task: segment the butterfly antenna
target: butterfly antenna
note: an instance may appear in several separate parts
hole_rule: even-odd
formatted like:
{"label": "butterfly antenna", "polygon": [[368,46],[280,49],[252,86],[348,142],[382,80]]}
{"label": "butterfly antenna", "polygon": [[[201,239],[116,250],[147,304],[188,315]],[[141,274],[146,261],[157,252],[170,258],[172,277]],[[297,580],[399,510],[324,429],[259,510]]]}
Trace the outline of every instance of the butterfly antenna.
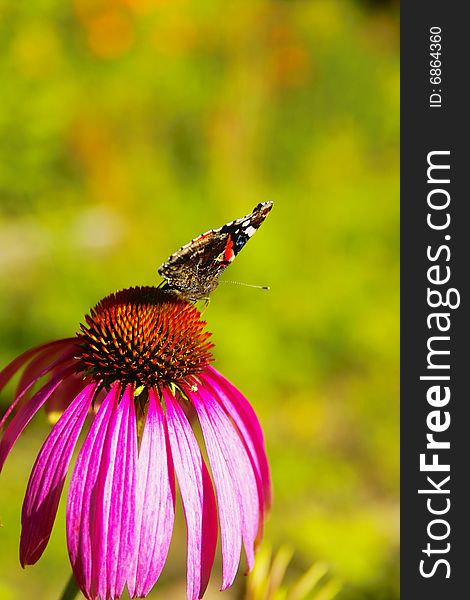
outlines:
{"label": "butterfly antenna", "polygon": [[227,283],[232,284],[239,285],[252,288],[266,290],[270,290],[270,286],[266,286],[250,284],[242,282],[222,280],[221,283]]}
{"label": "butterfly antenna", "polygon": [[209,306],[211,300],[209,297],[205,297],[198,300],[193,304],[195,305],[198,303],[197,302],[201,301],[203,304],[200,310],[201,317],[204,314]]}

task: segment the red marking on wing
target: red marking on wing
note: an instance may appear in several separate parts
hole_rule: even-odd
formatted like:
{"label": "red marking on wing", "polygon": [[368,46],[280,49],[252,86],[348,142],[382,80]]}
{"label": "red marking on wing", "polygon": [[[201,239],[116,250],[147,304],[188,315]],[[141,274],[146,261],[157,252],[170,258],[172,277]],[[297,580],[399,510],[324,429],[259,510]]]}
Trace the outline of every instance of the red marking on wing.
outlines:
{"label": "red marking on wing", "polygon": [[235,254],[233,250],[233,242],[231,237],[229,236],[227,243],[225,247],[223,260],[229,262],[230,262],[235,258]]}

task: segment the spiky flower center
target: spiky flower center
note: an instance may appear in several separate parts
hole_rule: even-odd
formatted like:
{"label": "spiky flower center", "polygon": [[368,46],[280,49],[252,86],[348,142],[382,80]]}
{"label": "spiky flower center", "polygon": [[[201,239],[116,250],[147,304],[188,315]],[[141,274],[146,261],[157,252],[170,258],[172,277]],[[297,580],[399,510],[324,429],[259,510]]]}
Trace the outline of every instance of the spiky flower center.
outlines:
{"label": "spiky flower center", "polygon": [[200,373],[212,358],[210,350],[214,344],[207,341],[211,333],[203,331],[206,322],[202,321],[200,312],[191,304],[175,295],[153,287],[138,287],[124,290],[108,296],[99,302],[86,318],[87,326],[81,324],[81,331],[78,335],[81,352],[77,357],[86,372],[108,385],[117,380],[123,383],[133,383],[137,386],[153,386],[162,382],[182,382],[190,375]]}

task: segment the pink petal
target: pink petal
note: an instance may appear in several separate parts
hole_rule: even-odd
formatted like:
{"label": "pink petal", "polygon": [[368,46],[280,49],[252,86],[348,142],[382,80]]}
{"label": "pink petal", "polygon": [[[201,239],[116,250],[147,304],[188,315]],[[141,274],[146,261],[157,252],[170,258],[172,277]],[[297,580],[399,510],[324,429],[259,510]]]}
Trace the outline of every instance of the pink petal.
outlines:
{"label": "pink petal", "polygon": [[236,574],[240,558],[241,534],[244,543],[249,569],[254,565],[254,542],[258,531],[259,513],[259,501],[258,490],[252,464],[239,435],[229,418],[213,397],[204,387],[198,391],[192,391],[190,398],[196,409],[203,433],[217,491],[221,531],[223,563],[223,590],[231,584]]}
{"label": "pink petal", "polygon": [[174,520],[175,491],[174,474],[168,444],[168,436],[165,418],[157,392],[150,388],[148,412],[140,446],[138,464],[136,506],[136,571],[128,582],[130,597],[145,597],[156,582],[162,570],[166,560],[172,535]]}
{"label": "pink petal", "polygon": [[66,369],[56,375],[33,396],[30,400],[19,409],[9,424],[0,443],[0,472],[13,445],[26,426],[48,398],[61,383],[66,378],[77,368],[74,366]]}
{"label": "pink petal", "polygon": [[[47,401],[44,408],[48,417],[52,415],[55,419],[55,415],[64,413],[70,402],[70,398],[75,398],[85,385],[93,381],[93,379],[89,377],[85,379],[82,373],[74,373],[65,380],[62,385],[53,392]],[[98,393],[93,400],[93,406],[96,406]]]}
{"label": "pink petal", "polygon": [[194,434],[182,409],[173,395],[166,387],[162,391],[165,401],[169,440],[183,505],[187,526],[187,600],[196,600],[202,597],[207,586],[214,558],[217,539],[217,520],[213,487]]}
{"label": "pink petal", "polygon": [[36,382],[44,373],[52,369],[52,365],[62,364],[62,362],[72,359],[77,353],[77,346],[68,342],[66,350],[61,346],[55,346],[41,351],[25,368],[19,382],[15,393],[15,397],[23,394],[23,390],[31,388],[30,382]]}
{"label": "pink petal", "polygon": [[76,338],[67,338],[47,343],[28,350],[16,358],[0,372],[0,391],[4,387],[17,371],[30,359],[39,353],[51,348],[69,343]]}
{"label": "pink petal", "polygon": [[203,386],[211,395],[218,404],[228,415],[234,424],[242,439],[251,461],[256,480],[259,500],[259,512],[260,514],[257,537],[257,541],[263,538],[265,499],[266,488],[270,500],[270,480],[266,457],[263,448],[257,448],[257,440],[256,435],[252,435],[247,425],[238,412],[234,405],[219,386],[214,383],[210,383],[211,378],[201,374],[199,378]]}
{"label": "pink petal", "polygon": [[118,406],[112,415],[107,432],[96,485],[93,515],[95,519],[91,536],[93,557],[96,565],[98,577],[98,590],[101,598],[119,598],[123,591],[126,581],[135,571],[134,561],[136,484],[137,462],[137,429],[134,402],[134,385],[128,385]]}
{"label": "pink petal", "polygon": [[75,445],[81,430],[94,394],[97,384],[90,384],[75,398],[59,420],[44,443],[35,463],[29,480],[22,512],[22,530],[20,544],[20,559],[22,566],[35,563],[41,556],[48,542],[56,514],[67,471]]}
{"label": "pink petal", "polygon": [[94,519],[96,486],[103,450],[104,441],[111,417],[117,405],[121,390],[119,384],[114,384],[109,392],[105,397],[93,422],[79,454],[71,480],[68,497],[66,522],[68,551],[73,571],[78,584],[87,598],[97,598],[97,579],[96,562],[92,550],[91,535],[95,524]]}
{"label": "pink petal", "polygon": [[265,443],[263,433],[257,417],[253,409],[247,399],[243,396],[239,390],[218,372],[213,367],[209,366],[201,381],[207,380],[216,392],[215,397],[228,413],[238,427],[243,438],[259,470],[263,483],[263,488],[266,508],[270,508],[272,501],[272,487],[269,467],[266,454]]}
{"label": "pink petal", "polygon": [[[27,381],[21,380],[14,400],[5,413],[0,422],[0,429],[4,425],[11,412],[12,412],[29,389],[43,376],[58,367],[62,370],[66,369],[69,365],[66,364],[68,360],[72,358],[74,353],[73,349],[67,349],[60,357],[50,364],[48,365],[39,372],[35,371],[34,375]],[[52,375],[51,379],[54,379],[56,373]]]}
{"label": "pink petal", "polygon": [[213,428],[204,406],[199,400],[195,393],[191,392],[190,398],[198,414],[205,442],[217,494],[217,500],[219,516],[223,565],[223,573],[222,590],[226,589],[232,584],[237,572],[240,556],[242,537],[241,517],[237,491],[222,450],[216,433]]}

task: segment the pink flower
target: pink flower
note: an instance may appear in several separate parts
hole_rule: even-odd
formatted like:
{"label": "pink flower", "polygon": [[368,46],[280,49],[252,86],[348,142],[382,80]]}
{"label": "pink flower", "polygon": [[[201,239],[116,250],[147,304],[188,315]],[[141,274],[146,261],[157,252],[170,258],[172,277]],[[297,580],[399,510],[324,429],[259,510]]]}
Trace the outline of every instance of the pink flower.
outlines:
{"label": "pink flower", "polygon": [[[48,543],[69,464],[87,415],[92,422],[75,464],[68,495],[66,524],[68,550],[75,579],[87,598],[103,600],[120,597],[126,584],[131,597],[144,597],[155,584],[165,564],[173,528],[175,504],[175,473],[183,505],[187,527],[187,598],[193,600],[202,597],[207,586],[215,553],[219,525],[223,564],[222,589],[229,587],[235,578],[243,545],[249,570],[253,567],[255,546],[262,533],[264,512],[271,502],[270,478],[262,431],[254,411],[241,393],[210,365],[212,345],[198,310],[184,299],[156,288],[131,288],[104,298],[91,312],[77,337],[54,341],[23,353],[0,373],[0,390],[20,368],[24,368],[12,404],[0,424],[11,417],[0,443],[0,470],[18,436],[43,404],[50,414],[61,413],[40,451],[30,477],[23,505],[20,561],[23,566],[37,562]],[[199,420],[210,465],[210,474],[190,423]],[[41,380],[39,391],[30,391]]]}

